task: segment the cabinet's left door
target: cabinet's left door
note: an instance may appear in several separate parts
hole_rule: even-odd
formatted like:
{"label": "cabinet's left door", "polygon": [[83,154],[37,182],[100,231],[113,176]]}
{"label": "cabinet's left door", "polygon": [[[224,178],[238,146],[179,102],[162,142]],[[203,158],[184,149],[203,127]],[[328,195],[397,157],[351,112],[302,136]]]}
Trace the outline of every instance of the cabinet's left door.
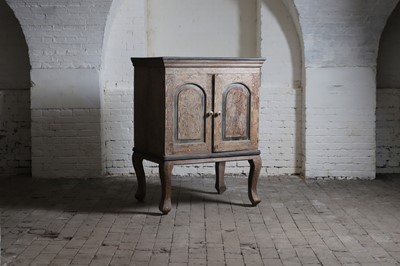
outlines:
{"label": "cabinet's left door", "polygon": [[211,152],[211,148],[212,104],[212,76],[205,74],[167,74],[166,78],[166,151],[167,155],[190,154],[207,154]]}

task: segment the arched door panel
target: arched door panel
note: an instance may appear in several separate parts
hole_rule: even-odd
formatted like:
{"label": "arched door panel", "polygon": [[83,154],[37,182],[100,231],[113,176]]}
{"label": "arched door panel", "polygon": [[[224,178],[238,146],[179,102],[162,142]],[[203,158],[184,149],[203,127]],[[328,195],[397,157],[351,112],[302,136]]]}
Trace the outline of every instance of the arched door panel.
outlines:
{"label": "arched door panel", "polygon": [[167,75],[166,80],[166,87],[167,101],[172,102],[166,106],[172,106],[172,108],[166,110],[166,140],[167,138],[166,148],[167,154],[203,153],[207,153],[211,152],[211,120],[206,113],[212,109],[212,81],[211,76],[198,74],[183,74],[179,75]]}
{"label": "arched door panel", "polygon": [[259,118],[258,114],[259,104],[259,97],[258,92],[259,82],[256,74],[227,74],[219,75],[215,75],[214,102],[214,110],[216,114],[214,118],[214,132],[213,151],[217,152],[241,150],[253,149],[257,149],[258,145],[258,128]]}

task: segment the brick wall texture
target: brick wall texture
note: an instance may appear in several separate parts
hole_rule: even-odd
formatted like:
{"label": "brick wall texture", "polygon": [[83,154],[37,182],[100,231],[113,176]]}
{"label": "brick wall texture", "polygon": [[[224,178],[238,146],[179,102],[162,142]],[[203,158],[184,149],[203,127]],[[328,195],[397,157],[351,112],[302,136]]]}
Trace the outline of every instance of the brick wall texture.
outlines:
{"label": "brick wall texture", "polygon": [[30,95],[29,90],[4,90],[0,89],[0,175],[29,175],[31,172],[31,141],[30,126],[31,122],[30,111]]}
{"label": "brick wall texture", "polygon": [[376,150],[377,157],[376,161],[377,173],[381,174],[396,173],[400,173],[400,88],[390,89],[384,89],[382,88],[377,90],[377,123],[376,138],[377,152]]}
{"label": "brick wall texture", "polygon": [[[0,127],[1,157],[0,170],[10,166],[14,173],[29,171],[32,158],[32,174],[36,177],[92,177],[106,175],[132,175],[131,157],[133,142],[133,70],[129,57],[147,55],[147,2],[143,0],[130,1],[126,0],[7,0],[0,3],[0,34],[6,34],[0,40],[0,56],[7,59],[0,62]],[[376,172],[400,172],[399,155],[399,87],[394,81],[398,74],[388,73],[380,75],[380,69],[398,69],[396,61],[387,62],[394,57],[379,54],[380,61],[376,62],[380,45],[384,47],[380,37],[389,16],[397,3],[396,0],[323,1],[285,0],[278,2],[258,0],[258,54],[268,58],[264,67],[260,115],[260,145],[263,161],[263,173],[274,175],[302,173],[309,177],[358,178],[374,178]],[[100,107],[84,106],[86,94],[79,94],[79,88],[70,89],[80,101],[80,105],[47,106],[31,102],[29,72],[31,68],[46,76],[48,70],[78,71],[84,69],[98,73],[99,82],[91,80]],[[193,175],[214,173],[213,164],[176,167],[174,175]],[[248,171],[247,163],[227,163],[227,173],[242,174]],[[386,44],[394,38],[398,22],[389,20],[391,27]],[[153,163],[146,163],[146,173],[157,174],[159,169]],[[391,48],[384,48],[394,55],[399,43]],[[3,52],[15,47],[15,57]],[[375,77],[377,66],[378,70],[378,91]],[[15,61],[12,67],[5,62]],[[171,37],[178,38],[171,29]]]}
{"label": "brick wall texture", "polygon": [[98,144],[101,142],[100,109],[53,109],[32,109],[32,145],[34,148],[32,151],[32,171],[34,177],[43,177],[47,178],[62,177],[97,177],[101,175],[101,146]]}

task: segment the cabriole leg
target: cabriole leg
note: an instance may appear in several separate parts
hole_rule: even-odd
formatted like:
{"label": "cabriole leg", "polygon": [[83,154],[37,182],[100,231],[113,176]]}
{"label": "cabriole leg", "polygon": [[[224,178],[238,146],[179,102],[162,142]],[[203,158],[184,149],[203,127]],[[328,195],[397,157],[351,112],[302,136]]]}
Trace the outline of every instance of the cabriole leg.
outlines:
{"label": "cabriole leg", "polygon": [[217,162],[215,163],[216,171],[216,178],[215,187],[219,195],[226,191],[226,187],[224,179],[225,167],[225,162]]}
{"label": "cabriole leg", "polygon": [[261,201],[257,193],[257,184],[262,164],[261,157],[259,156],[255,156],[254,158],[249,160],[250,167],[250,171],[248,181],[248,193],[249,199],[254,207],[255,206]]}
{"label": "cabriole leg", "polygon": [[161,162],[159,166],[159,173],[160,177],[162,194],[159,206],[159,210],[164,214],[166,214],[170,212],[171,208],[171,179],[173,167],[173,163],[171,162]]}
{"label": "cabriole leg", "polygon": [[146,193],[146,183],[145,174],[143,166],[143,159],[140,155],[133,153],[132,158],[134,169],[136,174],[137,180],[138,185],[136,195],[135,193],[135,198],[140,201],[143,201],[145,197]]}

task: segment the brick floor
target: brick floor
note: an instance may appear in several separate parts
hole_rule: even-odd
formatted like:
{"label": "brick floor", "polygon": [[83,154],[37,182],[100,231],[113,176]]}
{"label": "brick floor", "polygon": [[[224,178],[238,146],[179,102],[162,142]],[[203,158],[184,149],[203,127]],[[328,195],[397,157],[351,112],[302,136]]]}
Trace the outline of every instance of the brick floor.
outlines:
{"label": "brick floor", "polygon": [[250,207],[246,189],[247,179],[236,177],[226,177],[228,189],[223,195],[217,195],[214,189],[214,179],[210,177],[173,177],[173,210],[167,215],[161,216],[158,210],[160,185],[157,178],[149,178],[146,203],[139,203],[133,197],[137,182],[133,177],[80,180],[73,179],[53,180],[22,178],[0,178],[1,238],[1,265],[272,265],[400,265],[400,176],[387,176],[376,180],[302,180],[297,177],[261,177],[258,188],[262,201],[257,207]]}

